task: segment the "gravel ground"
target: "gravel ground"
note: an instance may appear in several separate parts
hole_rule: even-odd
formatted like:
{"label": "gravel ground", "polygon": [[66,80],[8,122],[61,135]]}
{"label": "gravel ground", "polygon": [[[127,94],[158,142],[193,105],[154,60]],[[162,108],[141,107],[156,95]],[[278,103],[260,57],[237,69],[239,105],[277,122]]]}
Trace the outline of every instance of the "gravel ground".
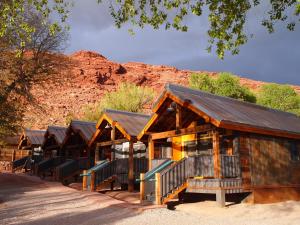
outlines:
{"label": "gravel ground", "polygon": [[239,204],[223,208],[216,207],[215,203],[210,201],[177,205],[175,210],[169,210],[165,208],[161,208],[141,211],[141,207],[118,200],[112,198],[106,195],[95,193],[84,192],[65,187],[58,183],[42,181],[38,178],[25,175],[19,175],[0,173],[0,224],[11,225],[21,224],[32,225],[75,225],[79,224],[90,225],[106,224],[147,225],[164,225],[168,224],[177,225],[201,224],[210,225],[220,225],[224,224],[237,225],[261,225],[268,224],[277,225],[300,224],[300,203],[291,201],[282,203],[262,205]]}

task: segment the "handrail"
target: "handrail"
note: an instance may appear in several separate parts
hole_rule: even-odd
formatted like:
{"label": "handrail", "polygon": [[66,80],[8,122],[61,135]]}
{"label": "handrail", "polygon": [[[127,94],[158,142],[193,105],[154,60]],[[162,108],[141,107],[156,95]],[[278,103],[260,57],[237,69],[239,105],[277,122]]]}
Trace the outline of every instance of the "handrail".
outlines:
{"label": "handrail", "polygon": [[12,165],[13,169],[15,169],[19,167],[24,166],[29,158],[29,156],[26,156],[22,158],[14,161],[13,160]]}
{"label": "handrail", "polygon": [[93,167],[88,170],[87,170],[86,174],[80,174],[80,176],[91,176],[91,172],[93,171],[97,171],[101,169],[103,167],[108,163],[109,163],[109,160],[104,160],[106,161],[103,161]]}
{"label": "handrail", "polygon": [[155,173],[157,173],[163,170],[174,162],[173,160],[167,159],[166,161],[162,163],[158,166],[151,170],[146,173],[145,174],[145,178],[143,180],[137,179],[137,181],[145,181],[149,180],[155,176]]}

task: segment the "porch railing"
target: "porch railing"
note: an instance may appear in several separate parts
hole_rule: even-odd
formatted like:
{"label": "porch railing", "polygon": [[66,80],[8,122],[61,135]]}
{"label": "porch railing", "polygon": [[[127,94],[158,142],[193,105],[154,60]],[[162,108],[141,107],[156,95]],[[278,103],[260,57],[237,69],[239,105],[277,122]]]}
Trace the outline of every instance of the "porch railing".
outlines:
{"label": "porch railing", "polygon": [[63,157],[52,157],[54,158],[45,159],[40,162],[36,165],[36,170],[38,174],[40,174],[49,170],[56,167],[61,164],[63,163]]}
{"label": "porch railing", "polygon": [[160,198],[164,198],[175,189],[179,187],[184,184],[185,181],[190,177],[194,175],[194,170],[192,164],[193,166],[194,159],[192,158],[183,158],[183,159],[177,162],[171,166],[166,168],[165,170],[161,171],[160,176]]}
{"label": "porch railing", "polygon": [[241,172],[239,160],[239,156],[237,155],[221,155],[221,177],[227,178],[231,178],[240,177]]}

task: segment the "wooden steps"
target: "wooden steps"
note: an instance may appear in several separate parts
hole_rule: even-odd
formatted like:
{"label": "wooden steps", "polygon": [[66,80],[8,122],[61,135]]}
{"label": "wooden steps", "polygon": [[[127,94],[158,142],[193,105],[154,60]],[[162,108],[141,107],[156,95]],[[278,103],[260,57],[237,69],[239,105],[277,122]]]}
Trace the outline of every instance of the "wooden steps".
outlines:
{"label": "wooden steps", "polygon": [[181,192],[187,188],[187,182],[184,182],[182,185],[175,189],[164,198],[163,197],[162,204],[166,204],[168,202],[172,199],[174,198]]}
{"label": "wooden steps", "polygon": [[114,175],[110,177],[99,184],[97,185],[96,190],[96,191],[100,191],[107,187],[109,185],[113,182],[117,180],[117,176]]}

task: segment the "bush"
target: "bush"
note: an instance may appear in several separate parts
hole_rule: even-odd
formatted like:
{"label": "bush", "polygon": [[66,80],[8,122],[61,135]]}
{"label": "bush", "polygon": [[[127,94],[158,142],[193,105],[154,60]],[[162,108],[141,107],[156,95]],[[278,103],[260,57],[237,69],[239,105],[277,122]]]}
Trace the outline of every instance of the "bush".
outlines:
{"label": "bush", "polygon": [[266,84],[262,86],[258,96],[258,104],[268,107],[297,114],[299,117],[300,115],[300,95],[296,93],[296,92],[293,88],[288,85],[272,84]]}
{"label": "bush", "polygon": [[112,92],[107,92],[102,98],[99,102],[94,105],[89,105],[84,108],[84,119],[91,121],[97,121],[104,109],[111,109],[127,111],[134,112],[142,112],[145,105],[146,105],[152,102],[154,97],[154,93],[152,89],[145,87],[136,86],[136,85],[128,83],[121,83],[116,91]]}
{"label": "bush", "polygon": [[190,78],[189,79],[189,87],[212,93],[213,94],[229,97],[237,99],[254,103],[256,102],[256,98],[254,94],[246,87],[241,85],[237,76],[231,75],[233,74],[223,72],[223,73],[218,74],[220,75],[215,79],[206,74],[191,74]]}

